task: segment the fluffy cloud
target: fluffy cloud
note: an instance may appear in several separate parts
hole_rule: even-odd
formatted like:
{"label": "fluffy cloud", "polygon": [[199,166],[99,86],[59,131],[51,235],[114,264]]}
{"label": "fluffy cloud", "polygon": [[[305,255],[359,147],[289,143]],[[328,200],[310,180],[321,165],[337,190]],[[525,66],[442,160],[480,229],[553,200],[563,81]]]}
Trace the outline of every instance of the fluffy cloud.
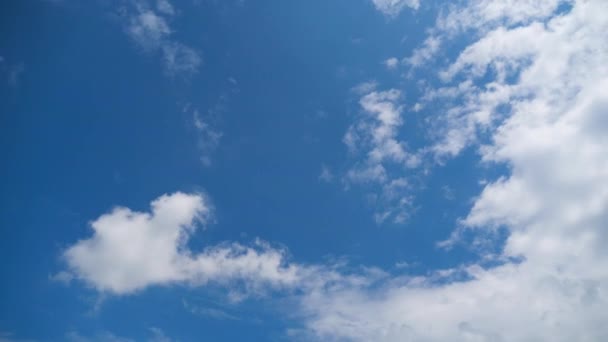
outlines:
{"label": "fluffy cloud", "polygon": [[194,285],[202,285],[209,282],[226,283],[236,279],[248,279],[247,285],[252,291],[265,285],[278,286],[293,284],[298,278],[298,268],[284,265],[284,252],[270,247],[260,241],[255,247],[246,247],[235,243],[210,247],[198,254],[189,250],[186,245],[189,238],[199,226],[208,220],[212,210],[204,196],[193,194],[175,193],[162,196],[151,202],[151,213],[135,212],[127,208],[118,207],[94,220],[91,224],[93,235],[74,244],[65,251],[64,256],[71,272],[78,278],[100,291],[118,294],[130,293],[149,286],[182,283]]}
{"label": "fluffy cloud", "polygon": [[365,268],[360,272],[350,275],[340,271],[341,265],[306,265],[288,262],[285,250],[274,248],[264,241],[258,240],[250,247],[235,243],[225,243],[206,247],[199,253],[190,250],[187,245],[189,239],[196,230],[208,222],[213,212],[206,197],[199,194],[177,193],[163,195],[151,202],[151,212],[136,212],[124,207],[117,207],[91,222],[92,236],[76,242],[64,251],[63,255],[72,277],[86,283],[100,292],[118,295],[130,294],[148,287],[181,284],[193,286],[203,286],[211,283],[228,287],[232,299],[237,301],[249,295],[262,295],[270,289],[290,291],[294,290],[310,292],[316,289],[342,287],[368,284],[383,276],[384,272],[371,268]]}

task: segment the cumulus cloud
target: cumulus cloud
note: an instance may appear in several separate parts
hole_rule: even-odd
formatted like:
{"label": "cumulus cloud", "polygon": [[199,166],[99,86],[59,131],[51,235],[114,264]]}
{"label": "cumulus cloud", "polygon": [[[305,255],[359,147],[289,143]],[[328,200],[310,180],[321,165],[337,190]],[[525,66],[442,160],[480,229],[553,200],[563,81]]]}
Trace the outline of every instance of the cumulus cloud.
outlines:
{"label": "cumulus cloud", "polygon": [[[579,90],[590,85],[583,76],[595,68],[601,74],[603,67],[596,61],[605,49],[597,32],[605,26],[601,19],[587,12],[587,8],[598,6],[594,3],[577,2],[567,15],[557,15],[547,22],[532,21],[525,25],[511,28],[501,27],[485,30],[481,38],[464,49],[456,60],[439,75],[448,81],[455,76],[466,77],[459,84],[430,91],[427,95],[429,100],[452,98],[458,99],[461,103],[446,109],[443,138],[435,147],[436,153],[455,155],[471,144],[477,142],[477,136],[496,126],[504,116],[504,108],[511,108],[513,112],[523,106],[560,106],[553,109],[556,114],[564,110],[563,106],[571,105]],[[490,75],[492,81],[476,85],[483,76]],[[527,107],[530,112],[536,112],[536,108]],[[543,112],[548,108],[537,108]]]}
{"label": "cumulus cloud", "polygon": [[118,295],[128,295],[151,286],[165,286],[175,284],[198,286],[213,284],[227,287],[232,300],[238,301],[250,295],[264,295],[268,290],[303,291],[309,292],[322,288],[331,288],[371,283],[384,275],[381,271],[371,268],[365,268],[360,272],[350,275],[340,271],[341,265],[306,265],[289,262],[286,251],[259,239],[249,246],[230,242],[204,247],[200,253],[188,249],[189,238],[202,226],[209,222],[212,216],[212,208],[207,198],[201,194],[176,193],[163,195],[151,202],[151,212],[139,212],[123,207],[117,207],[91,222],[92,235],[69,246],[62,254],[69,272],[76,278],[102,293]]}
{"label": "cumulus cloud", "polygon": [[211,214],[211,207],[203,195],[178,193],[162,196],[151,202],[151,212],[138,212],[122,207],[118,207],[91,222],[92,236],[77,242],[64,252],[64,257],[70,270],[75,277],[85,282],[99,291],[117,294],[126,294],[154,285],[179,284],[203,285],[209,282],[226,283],[236,279],[250,279],[248,285],[252,290],[265,284],[276,286],[294,283],[297,279],[297,270],[293,267],[284,265],[284,252],[270,247],[262,242],[253,247],[247,247],[234,243],[209,247],[199,253],[191,252],[186,245],[189,238],[199,226],[207,222]]}
{"label": "cumulus cloud", "polygon": [[420,4],[419,0],[372,0],[374,5],[377,10],[390,17],[396,17],[404,8],[408,7],[414,9],[418,9]]}

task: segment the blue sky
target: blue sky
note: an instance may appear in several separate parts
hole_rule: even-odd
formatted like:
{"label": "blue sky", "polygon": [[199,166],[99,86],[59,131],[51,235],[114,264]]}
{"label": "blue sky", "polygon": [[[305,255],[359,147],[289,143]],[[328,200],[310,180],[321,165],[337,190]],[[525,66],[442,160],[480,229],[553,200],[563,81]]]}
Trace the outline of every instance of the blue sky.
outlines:
{"label": "blue sky", "polygon": [[289,1],[213,0],[28,0],[2,4],[0,25],[0,147],[5,163],[1,169],[0,246],[3,280],[0,286],[0,341],[446,341],[600,341],[607,338],[608,284],[605,223],[608,216],[608,145],[605,140],[608,79],[608,47],[602,33],[608,26],[606,3],[600,0],[486,1],[375,0]]}

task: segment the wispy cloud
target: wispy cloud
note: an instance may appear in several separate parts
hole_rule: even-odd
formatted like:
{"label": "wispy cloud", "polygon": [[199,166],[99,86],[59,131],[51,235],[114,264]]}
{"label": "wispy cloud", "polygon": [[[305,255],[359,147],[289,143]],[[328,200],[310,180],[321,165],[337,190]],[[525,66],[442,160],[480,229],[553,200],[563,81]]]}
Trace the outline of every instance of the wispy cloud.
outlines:
{"label": "wispy cloud", "polygon": [[318,178],[319,178],[319,180],[327,183],[331,183],[334,179],[334,175],[330,168],[324,164],[322,164],[321,169],[321,171]]}
{"label": "wispy cloud", "polygon": [[223,115],[229,110],[229,105],[233,97],[239,92],[238,82],[234,77],[229,77],[226,81],[221,92],[216,102],[203,111],[189,103],[183,106],[183,112],[191,115],[190,121],[197,134],[197,147],[200,153],[200,159],[204,166],[208,166],[212,165],[212,157],[219,145],[224,134],[220,128]]}
{"label": "wispy cloud", "polygon": [[[409,151],[406,143],[399,139],[399,128],[403,125],[401,97],[401,92],[395,89],[383,91],[375,91],[376,84],[372,86],[358,86],[360,92],[364,90],[372,90],[368,93],[361,96],[359,103],[363,112],[348,129],[343,139],[355,161],[353,166],[346,173],[344,180],[347,186],[354,184],[364,185],[372,190],[372,200],[378,209],[375,215],[376,221],[381,223],[391,216],[395,222],[402,222],[408,217],[412,202],[408,189],[408,182],[402,175],[404,170],[416,168],[420,163],[420,158],[417,153]],[[390,170],[396,167],[396,171]]]}
{"label": "wispy cloud", "polygon": [[240,320],[240,318],[235,315],[231,314],[224,310],[218,308],[196,304],[183,300],[183,304],[185,309],[193,314],[219,320]]}
{"label": "wispy cloud", "polygon": [[201,153],[201,160],[204,165],[207,166],[211,165],[211,156],[218,146],[219,146],[220,140],[223,134],[214,128],[209,122],[205,121],[198,110],[194,109],[192,112],[193,118],[193,123],[198,135],[197,147]]}
{"label": "wispy cloud", "polygon": [[418,9],[420,5],[420,0],[372,0],[373,4],[377,10],[390,17],[394,17],[398,15],[404,8],[408,7],[414,9]]}
{"label": "wispy cloud", "polygon": [[159,0],[155,9],[146,2],[142,0],[134,0],[131,5],[123,9],[125,31],[136,44],[147,53],[160,53],[165,71],[169,76],[184,75],[186,76],[196,74],[202,61],[200,54],[197,50],[177,41],[172,37],[174,32],[169,23],[171,19],[175,14],[175,9],[168,0]]}

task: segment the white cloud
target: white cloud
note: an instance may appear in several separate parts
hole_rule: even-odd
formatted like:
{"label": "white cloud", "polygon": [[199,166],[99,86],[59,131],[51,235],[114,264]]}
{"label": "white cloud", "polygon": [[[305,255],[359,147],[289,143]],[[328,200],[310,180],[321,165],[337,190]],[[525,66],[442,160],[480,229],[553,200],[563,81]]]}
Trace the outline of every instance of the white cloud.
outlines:
{"label": "white cloud", "polygon": [[405,59],[405,62],[415,67],[419,67],[423,65],[433,58],[439,50],[441,46],[441,39],[437,36],[431,36],[426,38],[421,48],[416,48],[413,52],[411,56]]}
{"label": "white cloud", "polygon": [[[449,91],[445,92],[448,87],[435,92],[465,100],[463,104],[449,108],[445,120],[445,138],[436,145],[435,149],[438,154],[456,155],[464,148],[477,141],[476,136],[492,128],[504,114],[498,114],[498,107],[507,105],[516,109],[520,106],[540,106],[567,105],[579,89],[587,85],[581,75],[573,72],[582,68],[589,69],[592,64],[598,67],[598,72],[602,72],[602,65],[596,63],[598,54],[584,54],[590,49],[602,52],[603,45],[598,36],[597,31],[606,25],[601,20],[586,12],[586,8],[596,6],[593,2],[588,5],[580,1],[568,15],[555,17],[546,23],[532,22],[526,25],[512,28],[499,27],[488,31],[484,30],[484,35],[476,42],[466,47],[456,60],[440,75],[448,80],[457,75],[464,75],[467,79]],[[489,74],[494,79],[480,86],[473,85],[483,76]],[[526,101],[530,97],[536,98],[541,95],[545,101]],[[546,108],[528,108],[529,111],[546,110]],[[588,58],[588,60],[575,63],[579,58]],[[554,108],[556,113],[564,108]],[[429,99],[435,101],[437,97],[431,96]]]}
{"label": "white cloud", "polygon": [[154,50],[159,48],[169,36],[172,32],[168,24],[164,18],[158,15],[150,9],[140,8],[138,13],[132,15],[129,19],[129,23],[127,29],[128,34],[138,45],[147,50]]}
{"label": "white cloud", "polygon": [[481,34],[496,28],[513,28],[520,25],[525,25],[535,21],[541,22],[554,15],[560,5],[571,3],[571,0],[504,0],[500,1],[490,0],[467,0],[462,2],[448,5],[449,10],[443,12],[437,19],[436,26],[431,30],[429,35],[420,48],[415,49],[411,55],[403,60],[413,67],[420,67],[430,62],[441,50],[442,42],[452,39],[456,35],[473,30],[473,34]]}
{"label": "white cloud", "polygon": [[[401,92],[395,89],[384,91],[374,91],[375,85],[371,92],[362,96],[359,103],[363,111],[354,124],[349,127],[343,139],[353,157],[357,157],[355,163],[347,172],[344,179],[347,185],[354,184],[360,184],[371,186],[378,209],[375,215],[376,221],[380,223],[392,215],[393,221],[403,222],[408,215],[411,208],[411,198],[407,190],[407,183],[402,177],[395,174],[402,174],[404,169],[414,169],[420,164],[420,157],[415,153],[409,152],[404,141],[399,140],[399,130],[403,123],[402,112],[404,107],[400,104]],[[396,173],[389,170],[393,168],[397,168]]]}
{"label": "white cloud", "polygon": [[[257,239],[252,247],[234,243],[226,243],[204,247],[201,252],[194,252],[187,247],[188,240],[196,232],[197,226],[204,225],[212,214],[208,201],[205,197],[197,194],[178,193],[164,195],[151,202],[151,212],[136,212],[126,208],[118,207],[92,221],[93,234],[66,249],[63,255],[69,270],[75,278],[84,282],[101,293],[117,295],[129,295],[152,286],[164,286],[180,284],[192,286],[203,286],[211,284],[224,287],[230,301],[238,302],[250,296],[262,296],[273,290],[287,295],[296,300],[303,294],[311,295],[325,291],[368,286],[386,277],[386,273],[376,268],[363,267],[345,272],[343,263],[312,265],[289,263],[285,250],[272,247],[267,243]],[[195,307],[189,304],[184,304],[191,312],[223,319],[235,319],[235,317],[220,310]],[[92,339],[73,332],[67,337],[74,341],[105,341],[98,339],[99,335]]]}
{"label": "white cloud", "polygon": [[392,70],[397,68],[399,64],[399,60],[397,58],[393,57],[392,57],[385,60],[384,63],[387,68],[387,69]]}
{"label": "white cloud", "polygon": [[197,51],[187,46],[180,43],[167,43],[162,46],[163,60],[166,71],[169,75],[174,75],[181,74],[190,75],[197,72],[202,60]]}
{"label": "white cloud", "polygon": [[390,17],[396,17],[404,8],[408,7],[414,9],[418,9],[420,4],[419,0],[372,0],[373,3],[377,10]]}
{"label": "white cloud", "polygon": [[160,52],[165,70],[170,76],[180,75],[191,75],[197,72],[202,60],[198,51],[182,43],[176,41],[171,37],[174,32],[168,23],[168,19],[175,14],[175,10],[168,0],[159,0],[157,3],[157,11],[153,10],[145,1],[138,1],[134,2],[134,9],[126,14],[126,31],[130,38],[140,47],[145,51],[149,53],[156,52]]}
{"label": "white cloud", "polygon": [[94,220],[91,224],[93,235],[74,244],[65,251],[64,256],[70,270],[76,278],[84,281],[99,291],[120,294],[131,293],[149,286],[181,283],[195,285],[203,285],[209,282],[226,283],[236,279],[249,279],[248,290],[254,291],[263,285],[281,286],[296,282],[298,275],[295,267],[283,265],[284,252],[270,247],[260,241],[255,247],[246,247],[235,243],[210,247],[197,254],[187,249],[186,244],[191,235],[196,231],[198,225],[207,222],[212,210],[204,196],[179,193],[163,195],[151,203],[151,213],[135,212],[127,208],[118,207]]}
{"label": "white cloud", "polygon": [[575,1],[567,0],[505,0],[501,1],[485,0],[468,0],[462,5],[455,5],[444,15],[439,17],[437,21],[437,28],[451,35],[459,33],[468,29],[476,29],[482,32],[498,26],[502,26],[511,28],[520,25],[525,25],[535,21],[541,21],[554,15],[560,4],[571,3]]}
{"label": "white cloud", "polygon": [[272,247],[267,243],[258,239],[252,246],[246,246],[236,243],[226,243],[205,247],[198,253],[188,249],[187,243],[196,230],[210,220],[212,209],[206,197],[199,194],[187,194],[179,192],[168,195],[163,195],[151,202],[151,212],[138,212],[122,207],[117,207],[91,222],[92,235],[73,244],[64,251],[63,257],[74,278],[84,282],[99,292],[117,295],[131,294],[152,286],[164,286],[178,284],[193,286],[203,286],[209,284],[221,285],[228,289],[230,299],[237,302],[250,295],[264,295],[269,289],[289,291],[293,290],[313,292],[319,289],[369,284],[384,276],[383,272],[373,268],[363,268],[360,272],[350,275],[339,271],[342,264],[330,265],[305,265],[288,262],[285,250]]}
{"label": "white cloud", "polygon": [[[489,27],[497,24],[495,16],[479,16],[476,20],[488,20],[488,26],[476,21],[481,37],[467,48],[448,69],[470,80],[481,81],[487,67],[496,72],[478,87],[472,81],[465,87],[455,86],[455,97],[464,96],[466,104],[457,108],[458,115],[445,119],[456,130],[461,129],[463,120],[485,126],[492,139],[479,149],[485,163],[504,163],[509,166],[510,174],[487,184],[450,243],[465,243],[458,239],[467,231],[492,244],[496,229],[505,229],[510,233],[499,255],[482,255],[485,259],[502,262],[501,266],[485,267],[483,261],[443,273],[452,277],[439,282],[431,276],[401,280],[394,278],[379,288],[345,288],[303,298],[302,307],[305,326],[318,340],[395,341],[600,341],[608,339],[608,255],[606,251],[608,212],[608,140],[604,131],[608,126],[608,66],[608,45],[605,40],[608,21],[602,13],[608,13],[608,2],[598,1],[576,1],[571,11],[538,25],[535,20],[547,20],[542,11],[531,11],[535,2],[523,2],[523,10],[509,10],[509,17],[500,28]],[[497,115],[498,105],[509,105],[501,114],[505,119],[480,120],[479,108],[485,108],[490,117]],[[454,8],[456,14],[476,10]],[[467,145],[478,141],[465,139]],[[466,132],[475,134],[477,128]],[[501,96],[490,96],[498,91]]]}
{"label": "white cloud", "polygon": [[360,83],[351,89],[352,92],[359,95],[363,95],[373,91],[378,87],[378,82],[374,80],[364,82]]}

